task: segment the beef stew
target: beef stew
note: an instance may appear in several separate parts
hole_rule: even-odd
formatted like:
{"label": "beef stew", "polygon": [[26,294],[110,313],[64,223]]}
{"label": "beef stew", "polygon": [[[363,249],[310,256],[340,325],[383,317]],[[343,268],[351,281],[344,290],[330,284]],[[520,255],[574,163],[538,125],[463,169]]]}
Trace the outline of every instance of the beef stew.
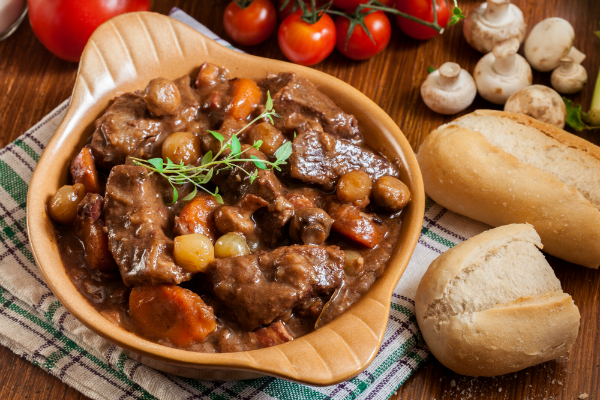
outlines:
{"label": "beef stew", "polygon": [[[162,77],[152,80],[144,91],[119,95],[96,122],[96,128],[89,142],[71,164],[73,184],[60,188],[62,203],[52,199],[47,210],[56,223],[56,234],[64,265],[75,286],[98,311],[116,325],[161,344],[193,351],[222,352],[251,350],[287,342],[308,333],[334,319],[354,303],[382,273],[399,237],[402,207],[397,207],[399,181],[397,166],[365,145],[356,119],[341,110],[308,81],[290,72],[271,76],[258,83],[244,78],[231,79],[226,69],[204,63],[193,80],[189,75],[172,82]],[[148,163],[159,158],[165,172],[169,165],[201,167],[209,154],[216,165],[202,185],[187,180],[172,182]],[[60,219],[60,204],[75,217]],[[289,159],[280,154],[287,145]],[[271,107],[279,116],[265,114]]]}

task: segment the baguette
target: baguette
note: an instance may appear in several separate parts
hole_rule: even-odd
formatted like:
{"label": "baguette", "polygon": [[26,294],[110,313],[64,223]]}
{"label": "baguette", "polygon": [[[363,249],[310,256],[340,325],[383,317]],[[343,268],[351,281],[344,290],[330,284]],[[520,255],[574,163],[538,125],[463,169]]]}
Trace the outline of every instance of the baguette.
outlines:
{"label": "baguette", "polygon": [[600,148],[580,138],[551,125],[543,123],[524,115],[497,111],[479,110],[440,127],[429,134],[419,149],[417,157],[422,173],[426,192],[437,203],[450,210],[493,226],[499,226],[514,223],[531,223],[540,235],[545,251],[564,260],[595,269],[600,265]]}
{"label": "baguette", "polygon": [[523,224],[512,224],[486,231],[452,248],[440,256],[429,266],[418,287],[415,300],[417,320],[424,338],[434,356],[445,366],[458,373],[471,376],[493,376],[514,372],[565,355],[576,340],[580,321],[580,314],[570,295],[563,293],[559,282],[543,255],[536,247],[541,247],[540,238],[531,225]]}

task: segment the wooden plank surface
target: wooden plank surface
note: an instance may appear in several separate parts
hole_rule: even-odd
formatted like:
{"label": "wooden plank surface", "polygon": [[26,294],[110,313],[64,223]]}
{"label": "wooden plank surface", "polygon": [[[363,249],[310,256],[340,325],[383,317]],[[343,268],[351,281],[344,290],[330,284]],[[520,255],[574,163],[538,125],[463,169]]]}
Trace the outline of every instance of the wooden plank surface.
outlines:
{"label": "wooden plank surface", "polygon": [[[392,399],[577,399],[580,394],[587,392],[592,400],[600,397],[600,271],[588,269],[548,257],[565,291],[571,294],[582,315],[579,337],[569,356],[506,376],[494,378],[472,378],[460,376],[445,368],[433,358],[401,387]],[[455,118],[438,115],[426,108],[419,96],[419,85],[426,78],[428,66],[439,67],[444,61],[455,61],[471,72],[481,55],[470,48],[463,38],[461,25],[450,29],[442,36],[426,42],[419,42],[404,36],[392,20],[393,29],[391,43],[384,52],[371,60],[360,62],[348,60],[336,51],[326,60],[315,67],[339,78],[358,88],[386,111],[399,125],[415,150],[431,129]],[[4,147],[70,96],[78,65],[60,60],[50,54],[36,38],[26,21],[9,40],[0,42],[0,147]],[[589,106],[597,72],[600,67],[600,41],[591,34],[600,20],[600,0],[514,0],[524,13],[530,28],[544,18],[558,16],[572,22],[576,32],[575,45],[588,56],[583,65],[587,68],[591,82],[581,93],[570,97],[576,102]],[[83,399],[87,398],[5,348],[0,346],[0,399]],[[221,36],[226,37],[220,20],[227,1],[207,0],[166,0],[155,3],[154,10],[166,14],[172,6],[180,7]],[[264,44],[243,50],[256,55],[284,60],[274,35]],[[499,108],[479,98],[467,112],[479,108]],[[535,72],[533,82],[549,85],[549,75]],[[479,2],[471,0],[458,0],[467,13]],[[582,137],[600,145],[600,134],[586,133]]]}

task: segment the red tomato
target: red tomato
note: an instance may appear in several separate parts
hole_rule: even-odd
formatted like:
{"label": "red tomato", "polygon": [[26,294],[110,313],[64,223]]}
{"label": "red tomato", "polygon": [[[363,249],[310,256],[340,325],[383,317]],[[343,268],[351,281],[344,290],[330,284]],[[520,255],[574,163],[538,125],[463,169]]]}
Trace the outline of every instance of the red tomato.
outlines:
{"label": "red tomato", "polygon": [[85,46],[89,38],[97,27],[111,18],[124,13],[138,11],[148,11],[150,7],[150,0],[124,0],[120,1],[108,0],[88,0],[84,1],[78,0],[28,0],[30,23],[35,34],[48,50],[58,57],[69,61],[78,62]]}
{"label": "red tomato", "polygon": [[302,11],[298,10],[283,21],[280,26],[278,33],[278,40],[280,48],[286,57],[291,61],[298,64],[310,66],[318,63],[325,59],[334,49],[336,41],[336,29],[333,20],[326,14],[321,17],[316,23],[312,24],[305,22],[302,18]]}
{"label": "red tomato", "polygon": [[[333,0],[333,6],[346,10],[353,11],[361,4],[365,4],[370,0]],[[386,6],[390,7],[394,7],[394,0],[379,0],[379,2]]]}
{"label": "red tomato", "polygon": [[223,17],[224,28],[228,35],[236,42],[240,44],[249,46],[258,44],[266,40],[273,32],[276,26],[277,20],[277,16],[275,8],[269,0],[253,0],[246,8],[242,8],[233,0],[226,8]]}
{"label": "red tomato", "polygon": [[[433,22],[433,5],[431,0],[396,0],[396,9],[407,14],[414,16],[424,21]],[[413,38],[421,40],[429,39],[439,34],[436,30],[407,19],[403,17],[397,16],[397,22],[402,31],[407,35]],[[449,18],[449,10],[446,0],[436,0],[436,4],[438,23],[443,29],[447,26]]]}
{"label": "red tomato", "polygon": [[350,21],[347,17],[339,16],[336,19],[337,40],[336,47],[341,53],[350,58],[356,60],[362,60],[370,58],[379,53],[386,47],[389,42],[391,34],[391,27],[388,17],[381,11],[376,11],[364,17],[364,21],[375,42],[374,43],[361,26],[357,24],[351,33],[350,37],[346,43]]}

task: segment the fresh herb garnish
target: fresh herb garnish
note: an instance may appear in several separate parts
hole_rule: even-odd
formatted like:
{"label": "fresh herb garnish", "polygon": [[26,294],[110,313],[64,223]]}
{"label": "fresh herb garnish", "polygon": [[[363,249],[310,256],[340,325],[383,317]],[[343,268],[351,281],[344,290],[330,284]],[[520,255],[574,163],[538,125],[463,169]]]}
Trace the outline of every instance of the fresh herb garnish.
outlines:
{"label": "fresh herb garnish", "polygon": [[[181,200],[187,201],[194,198],[200,189],[214,196],[218,203],[223,204],[218,186],[213,193],[205,186],[218,171],[223,168],[236,168],[247,174],[252,184],[257,177],[259,169],[265,170],[270,169],[280,170],[280,166],[285,164],[292,152],[292,143],[289,141],[283,144],[275,153],[276,160],[273,162],[261,159],[252,155],[248,158],[242,156],[251,148],[259,149],[263,141],[257,141],[249,148],[242,150],[238,135],[259,120],[266,118],[273,124],[273,117],[280,117],[273,108],[273,102],[268,91],[264,112],[238,131],[227,141],[219,132],[207,131],[220,142],[220,150],[215,154],[210,150],[204,155],[199,166],[179,164],[173,163],[169,158],[165,161],[161,158],[155,158],[147,160],[136,158],[131,158],[135,165],[142,166],[148,169],[153,173],[157,173],[166,179],[173,189],[173,205],[178,199],[178,193],[176,185],[180,185],[188,182],[194,184],[194,190]],[[245,162],[251,162],[258,168],[251,173],[240,166]],[[222,155],[228,149],[230,150],[228,154]],[[216,171],[214,167],[220,167]]]}

